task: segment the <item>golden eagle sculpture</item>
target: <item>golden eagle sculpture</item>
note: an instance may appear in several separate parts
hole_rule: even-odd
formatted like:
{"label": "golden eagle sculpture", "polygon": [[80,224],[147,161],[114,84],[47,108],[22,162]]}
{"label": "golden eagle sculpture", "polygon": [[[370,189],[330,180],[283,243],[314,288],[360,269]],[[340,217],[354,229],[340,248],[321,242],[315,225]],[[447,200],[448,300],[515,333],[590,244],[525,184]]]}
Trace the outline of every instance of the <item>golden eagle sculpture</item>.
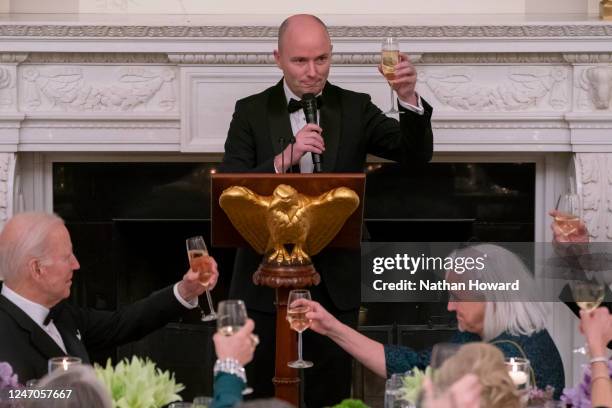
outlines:
{"label": "golden eagle sculpture", "polygon": [[286,265],[307,264],[311,263],[310,256],[315,255],[328,245],[340,230],[348,218],[359,207],[359,196],[352,190],[345,187],[338,187],[316,197],[310,197],[300,193],[289,185],[281,184],[276,187],[271,196],[261,196],[242,186],[233,186],[224,190],[219,199],[220,206],[225,212],[236,229],[257,252],[266,255],[266,261],[271,264]]}

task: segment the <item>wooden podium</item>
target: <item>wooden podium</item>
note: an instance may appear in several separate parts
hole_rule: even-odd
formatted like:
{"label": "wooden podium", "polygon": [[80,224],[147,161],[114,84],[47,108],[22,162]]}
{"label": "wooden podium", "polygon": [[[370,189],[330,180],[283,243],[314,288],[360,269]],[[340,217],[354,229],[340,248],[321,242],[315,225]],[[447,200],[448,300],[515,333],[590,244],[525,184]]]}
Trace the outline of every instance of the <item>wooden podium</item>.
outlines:
{"label": "wooden podium", "polygon": [[[270,196],[279,184],[290,185],[300,193],[310,196],[318,196],[337,187],[348,187],[359,196],[360,204],[347,220],[340,231],[327,247],[359,249],[361,238],[361,233],[363,214],[363,202],[365,187],[365,174],[361,173],[282,174],[231,173],[233,174],[213,174],[211,182],[211,239],[213,247],[250,247],[247,242],[234,227],[219,204],[219,198],[223,191],[232,186],[243,186],[260,195]],[[276,333],[275,374],[273,381],[275,388],[275,396],[297,406],[299,405],[299,380],[296,369],[288,367],[287,362],[297,359],[297,345],[296,332],[291,330],[286,319],[288,294],[290,290],[318,284],[320,279],[317,272],[315,276],[301,275],[300,269],[276,271],[265,270],[262,275],[262,266],[254,277],[254,284],[262,284],[276,289]]]}

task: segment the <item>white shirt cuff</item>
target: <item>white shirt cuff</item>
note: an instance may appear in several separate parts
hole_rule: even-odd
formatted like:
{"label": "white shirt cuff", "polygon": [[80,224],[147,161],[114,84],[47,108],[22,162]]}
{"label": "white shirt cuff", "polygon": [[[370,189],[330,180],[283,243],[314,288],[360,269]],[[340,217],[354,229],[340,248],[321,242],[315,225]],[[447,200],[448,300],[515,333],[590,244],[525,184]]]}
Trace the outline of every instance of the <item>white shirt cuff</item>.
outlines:
{"label": "white shirt cuff", "polygon": [[424,108],[423,108],[421,99],[420,95],[416,94],[417,98],[417,106],[412,105],[405,102],[398,98],[398,102],[402,107],[419,115],[423,115],[424,113]]}
{"label": "white shirt cuff", "polygon": [[190,302],[189,302],[182,298],[178,291],[178,283],[176,283],[173,288],[173,292],[178,301],[186,308],[189,309],[193,309],[197,307],[198,305],[198,297],[196,297]]}

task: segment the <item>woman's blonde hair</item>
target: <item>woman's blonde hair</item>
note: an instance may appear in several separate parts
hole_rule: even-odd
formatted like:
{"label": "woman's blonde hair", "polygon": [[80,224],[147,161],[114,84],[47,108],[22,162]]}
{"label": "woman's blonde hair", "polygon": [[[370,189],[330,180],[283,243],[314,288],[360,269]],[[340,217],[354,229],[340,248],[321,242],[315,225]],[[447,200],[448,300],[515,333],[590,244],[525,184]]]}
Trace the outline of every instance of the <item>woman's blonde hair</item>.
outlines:
{"label": "woman's blonde hair", "polygon": [[476,342],[463,345],[456,354],[445,361],[434,376],[434,382],[437,389],[444,391],[463,376],[470,373],[477,376],[482,387],[481,396],[481,408],[517,408],[521,406],[516,388],[507,371],[504,361],[504,355],[498,348],[486,343]]}

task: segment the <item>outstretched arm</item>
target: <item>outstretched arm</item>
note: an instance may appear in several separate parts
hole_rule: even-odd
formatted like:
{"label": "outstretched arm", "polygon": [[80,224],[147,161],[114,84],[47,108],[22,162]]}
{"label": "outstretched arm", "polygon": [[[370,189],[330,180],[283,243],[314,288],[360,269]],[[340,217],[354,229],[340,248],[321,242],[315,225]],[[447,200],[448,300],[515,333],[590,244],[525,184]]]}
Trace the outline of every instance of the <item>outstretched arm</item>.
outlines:
{"label": "outstretched arm", "polygon": [[311,320],[311,329],[318,333],[329,337],[348,353],[369,369],[381,377],[386,377],[386,369],[384,349],[382,344],[367,337],[339,321],[317,302],[301,299],[294,302],[294,305],[308,306],[311,310],[305,316]]}

